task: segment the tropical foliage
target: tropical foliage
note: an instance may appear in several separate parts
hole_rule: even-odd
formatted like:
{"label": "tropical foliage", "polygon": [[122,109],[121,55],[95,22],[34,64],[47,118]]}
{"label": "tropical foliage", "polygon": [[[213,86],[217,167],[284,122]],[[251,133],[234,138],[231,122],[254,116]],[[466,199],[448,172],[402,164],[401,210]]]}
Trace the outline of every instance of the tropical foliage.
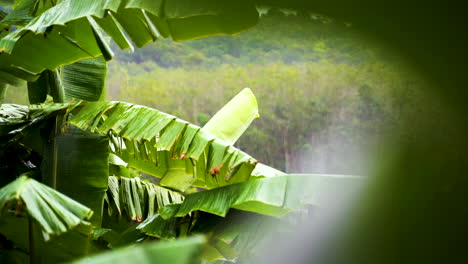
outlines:
{"label": "tropical foliage", "polygon": [[[257,10],[251,1],[224,3],[213,1],[192,2],[187,0],[173,1],[65,1],[20,0],[1,13],[0,68],[0,95],[4,94],[6,88],[21,79],[27,81],[29,105],[3,104],[0,110],[0,171],[2,187],[0,191],[0,241],[2,262],[52,263],[74,261],[78,263],[101,263],[113,261],[126,263],[130,261],[176,263],[234,260],[251,254],[256,249],[249,244],[264,238],[264,233],[254,232],[258,225],[238,224],[240,216],[251,218],[255,224],[288,220],[266,216],[282,216],[293,210],[302,209],[307,205],[319,205],[321,194],[352,178],[344,177],[287,175],[260,163],[233,145],[258,114],[257,100],[249,89],[244,89],[223,108],[202,128],[155,109],[123,102],[105,102],[106,61],[113,57],[108,40],[112,40],[121,48],[141,47],[162,37],[183,40],[217,34],[233,34],[254,26],[259,18]],[[296,188],[308,188],[309,184],[315,188],[309,197]],[[86,255],[102,251],[112,251],[93,257]],[[142,245],[119,249],[135,242]],[[156,243],[152,240],[173,240],[178,240]]]}
{"label": "tropical foliage", "polygon": [[[236,36],[218,36],[175,43],[168,40],[162,40],[131,53],[124,51],[116,51],[117,56],[109,64],[109,77],[107,83],[107,95],[110,100],[126,100],[168,112],[202,127],[217,110],[242,87],[251,87],[258,99],[261,118],[257,119],[236,143],[238,147],[264,163],[287,172],[312,172],[361,175],[366,173],[366,153],[375,148],[381,148],[382,138],[395,133],[405,120],[412,120],[407,125],[411,130],[418,127],[426,120],[417,114],[434,108],[423,91],[429,85],[401,57],[368,40],[357,33],[357,27],[334,21],[324,21],[299,14],[287,16],[273,10],[262,16],[257,27]],[[407,133],[398,136],[402,138],[408,138]]]}

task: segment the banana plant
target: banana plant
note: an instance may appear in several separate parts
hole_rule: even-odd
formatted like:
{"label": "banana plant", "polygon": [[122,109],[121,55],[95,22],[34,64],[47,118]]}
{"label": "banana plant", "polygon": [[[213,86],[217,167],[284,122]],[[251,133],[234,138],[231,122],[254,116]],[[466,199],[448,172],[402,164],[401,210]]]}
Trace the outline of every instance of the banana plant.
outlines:
{"label": "banana plant", "polygon": [[[122,49],[132,49],[164,37],[178,41],[218,34],[234,34],[254,26],[259,19],[254,1],[223,2],[215,1],[85,0],[81,1],[17,0],[10,13],[0,12],[0,101],[8,86],[26,79],[30,105],[3,104],[0,108],[0,212],[0,261],[8,263],[51,263],[72,261],[79,263],[129,262],[137,259],[148,264],[155,260],[173,263],[233,260],[256,249],[249,242],[258,241],[264,234],[251,230],[248,223],[238,224],[239,217],[255,219],[253,228],[284,218],[277,218],[310,205],[319,207],[322,192],[347,181],[340,177],[288,175],[260,163],[252,157],[233,146],[236,141],[258,115],[257,100],[250,89],[243,89],[202,128],[158,110],[125,102],[104,102],[107,63],[113,56],[108,40],[112,40]],[[297,190],[298,186],[311,189],[314,195],[308,196]]]}

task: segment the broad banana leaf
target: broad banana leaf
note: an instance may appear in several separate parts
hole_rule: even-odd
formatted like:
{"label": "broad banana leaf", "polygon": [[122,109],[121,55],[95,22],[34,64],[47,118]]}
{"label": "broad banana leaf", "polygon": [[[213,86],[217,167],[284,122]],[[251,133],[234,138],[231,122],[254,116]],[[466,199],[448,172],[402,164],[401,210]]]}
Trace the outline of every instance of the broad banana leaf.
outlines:
{"label": "broad banana leaf", "polygon": [[63,134],[59,134],[55,139],[56,143],[53,147],[57,148],[55,158],[51,152],[46,151],[44,156],[43,167],[43,174],[50,173],[50,170],[56,170],[56,180],[55,185],[57,190],[92,209],[94,212],[91,222],[94,226],[99,227],[101,226],[104,201],[104,197],[108,187],[108,141],[106,137],[87,133],[77,129],[69,128]]}
{"label": "broad banana leaf", "polygon": [[[253,158],[220,140],[204,130],[175,117],[146,107],[120,102],[95,102],[86,104],[82,109],[75,110],[76,115],[71,118],[70,123],[81,129],[103,135],[107,135],[111,137],[112,150],[131,166],[157,177],[162,177],[161,185],[183,191],[191,185],[202,187],[210,189],[248,180],[257,160]],[[171,181],[165,181],[167,176]]]}
{"label": "broad banana leaf", "polygon": [[105,82],[107,74],[107,63],[102,56],[96,58],[84,59],[69,65],[66,65],[61,68],[61,75],[63,88],[65,95],[65,101],[69,101],[74,98],[87,101],[96,101],[105,99]]}
{"label": "broad banana leaf", "polygon": [[192,229],[192,233],[200,233],[209,234],[208,241],[210,247],[204,251],[203,258],[211,262],[222,259],[227,259],[232,261],[239,260],[243,263],[251,263],[242,259],[250,255],[254,255],[259,252],[258,249],[262,247],[262,242],[268,241],[278,232],[288,232],[294,225],[297,229],[297,224],[306,224],[304,223],[295,223],[285,217],[272,217],[246,212],[235,210],[231,210],[226,217],[221,217],[210,214],[202,213]]}
{"label": "broad banana leaf", "polygon": [[[179,193],[170,190],[149,182],[141,181],[138,177],[134,178],[117,177],[111,176],[109,178],[109,188],[107,194],[111,199],[108,198],[108,209],[111,210],[114,206],[120,216],[125,212],[131,220],[140,222],[148,217],[151,217],[158,209],[171,204],[183,203],[184,196]],[[109,211],[110,216],[113,211]]]}
{"label": "broad banana leaf", "polygon": [[306,205],[312,205],[320,207],[325,199],[335,195],[339,195],[344,190],[350,191],[355,190],[361,183],[361,178],[354,176],[326,175],[315,175],[291,175],[261,178],[218,188],[199,192],[187,195],[183,203],[175,205],[170,205],[163,208],[158,211],[162,218],[167,219],[174,217],[182,217],[192,212],[198,210],[225,217],[231,207],[232,208],[273,216],[281,216],[291,211],[299,209]]}
{"label": "broad banana leaf", "polygon": [[22,261],[16,262],[9,261],[4,259],[5,255],[4,251],[0,249],[0,260],[4,263],[26,263],[30,262],[37,263],[61,263],[75,259],[87,254],[90,245],[92,228],[89,224],[81,224],[74,228],[62,234],[56,236],[52,236],[49,240],[45,241],[43,236],[40,224],[28,217],[22,217],[18,215],[11,214],[0,217],[0,233],[12,243],[13,249],[18,249],[28,257]]}
{"label": "broad banana leaf", "polygon": [[206,242],[205,238],[201,236],[193,236],[189,238],[171,241],[146,243],[120,249],[105,253],[83,258],[83,259],[71,262],[73,264],[105,264],[109,263],[118,264],[137,263],[141,264],[160,263],[185,264],[200,263],[198,255],[201,248]]}
{"label": "broad banana leaf", "polygon": [[[91,208],[95,213],[92,219],[93,225],[100,226],[103,204],[108,182],[108,149],[109,144],[106,137],[87,133],[75,128],[57,127],[61,124],[55,124],[55,118],[65,114],[68,107],[74,108],[67,104],[47,104],[43,105],[33,105],[27,108],[15,105],[5,105],[1,108],[7,110],[1,115],[6,116],[0,124],[0,138],[8,140],[5,149],[12,145],[19,145],[29,147],[43,157],[41,165],[43,181],[68,196]],[[45,134],[40,130],[43,122],[46,127],[42,130],[55,134],[50,139],[50,134]],[[50,130],[59,130],[58,136],[55,131]],[[53,120],[52,124],[47,123]]]}
{"label": "broad banana leaf", "polygon": [[[202,259],[211,262],[222,259],[233,261],[237,258],[254,254],[258,248],[262,246],[262,242],[268,241],[278,232],[287,232],[293,230],[299,225],[303,225],[307,221],[311,220],[310,216],[302,212],[303,222],[298,221],[298,217],[293,218],[288,216],[282,217],[271,217],[243,211],[235,210],[231,210],[225,217],[221,217],[211,214],[201,212],[195,215],[190,218],[190,234],[197,234],[202,233],[208,235],[208,243],[205,247],[202,254]],[[171,218],[166,220],[156,214],[146,220],[137,226],[138,229],[147,235],[163,239],[175,239],[178,235],[178,229],[186,218]]]}
{"label": "broad banana leaf", "polygon": [[33,262],[38,263],[63,263],[88,255],[92,238],[92,225],[80,225],[66,233],[53,237],[48,241],[40,240],[38,234],[34,234],[35,248],[35,254]]}
{"label": "broad banana leaf", "polygon": [[287,185],[287,177],[275,177],[273,178],[268,178],[252,180],[245,182],[222,187],[211,190],[203,191],[187,195],[184,203],[177,205],[173,205],[167,206],[159,210],[159,214],[165,219],[173,217],[182,217],[194,211],[198,210],[225,217],[230,208],[234,208],[269,215],[284,215],[290,210],[283,207]]}
{"label": "broad banana leaf", "polygon": [[[167,37],[171,36],[175,40],[184,40],[218,34],[234,34],[254,26],[258,20],[258,13],[253,2],[246,0],[233,2],[178,0],[169,1],[137,0],[124,1],[118,0],[84,0],[78,1],[64,0],[30,20],[34,13],[26,4],[34,5],[38,1],[29,1],[18,7],[6,21],[16,26],[29,22],[18,30],[12,32],[0,39],[0,50],[3,54],[0,58],[0,71],[27,80],[33,80],[45,69],[54,70],[59,66],[72,63],[82,59],[95,57],[102,55],[108,60],[113,56],[109,48],[103,34],[108,34],[122,49],[131,47],[126,35],[139,47],[153,41],[162,36]],[[24,20],[15,19],[21,11],[26,15]]]}
{"label": "broad banana leaf", "polygon": [[63,103],[74,99],[90,101],[94,101],[103,100],[105,96],[105,81],[107,73],[107,64],[102,56],[101,57],[80,60],[72,64],[66,65],[54,71],[46,70],[39,75],[38,79],[32,82],[28,82],[28,96],[31,104],[37,104],[44,103],[48,95],[51,95],[56,103]]}
{"label": "broad banana leaf", "polygon": [[0,60],[0,70],[9,74],[28,81],[34,81],[39,73],[47,69],[54,70],[65,64],[69,64],[87,58],[97,57],[102,54],[94,36],[93,29],[86,18],[70,21],[66,26],[56,26],[41,29],[46,30],[39,35],[36,35],[29,31],[17,30],[10,34],[16,34],[25,33],[18,36],[13,36],[9,35],[0,40],[0,45],[4,44],[5,50],[9,50],[7,45],[15,48],[9,53],[2,53]]}
{"label": "broad banana leaf", "polygon": [[156,237],[162,239],[171,239],[176,238],[177,234],[177,230],[179,221],[178,218],[164,219],[157,214],[155,214],[148,218],[136,227],[143,233],[149,236]]}
{"label": "broad banana leaf", "polygon": [[21,215],[24,209],[30,217],[37,221],[41,228],[43,237],[47,241],[52,236],[60,235],[81,224],[87,224],[93,213],[90,209],[51,188],[25,176],[21,177],[0,189],[0,204],[2,211],[15,208],[16,214]]}

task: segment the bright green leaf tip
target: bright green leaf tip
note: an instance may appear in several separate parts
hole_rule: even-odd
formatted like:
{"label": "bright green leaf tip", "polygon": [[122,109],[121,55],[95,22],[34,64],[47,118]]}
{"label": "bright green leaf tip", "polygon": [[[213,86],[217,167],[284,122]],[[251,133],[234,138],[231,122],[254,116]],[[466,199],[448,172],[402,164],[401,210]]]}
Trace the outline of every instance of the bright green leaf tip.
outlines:
{"label": "bright green leaf tip", "polygon": [[234,144],[250,125],[253,120],[259,116],[257,100],[251,89],[245,88],[233,98],[220,110],[215,114],[203,128],[205,130],[229,144]]}

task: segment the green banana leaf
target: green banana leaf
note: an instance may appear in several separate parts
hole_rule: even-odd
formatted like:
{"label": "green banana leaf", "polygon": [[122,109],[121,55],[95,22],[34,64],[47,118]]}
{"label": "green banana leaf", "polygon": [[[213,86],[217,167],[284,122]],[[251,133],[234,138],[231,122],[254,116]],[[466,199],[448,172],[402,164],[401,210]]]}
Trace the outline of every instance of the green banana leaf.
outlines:
{"label": "green banana leaf", "polygon": [[146,243],[120,249],[109,252],[87,257],[69,263],[76,264],[89,264],[110,263],[117,264],[138,263],[142,264],[151,263],[160,263],[183,264],[200,263],[198,256],[199,251],[206,242],[204,237],[200,236],[193,236],[189,238],[171,241]]}
{"label": "green banana leaf", "polygon": [[92,101],[105,100],[105,82],[107,74],[107,63],[101,55],[100,57],[81,60],[72,64],[63,66],[60,71],[61,81],[65,95],[65,100],[69,101],[74,98],[79,100]]}
{"label": "green banana leaf", "polygon": [[[50,117],[55,113],[63,112],[75,114],[69,122],[79,128],[98,134],[110,136],[111,150],[127,162],[130,166],[157,177],[162,178],[161,185],[182,191],[193,185],[209,189],[249,180],[252,171],[256,163],[255,159],[233,147],[228,145],[202,129],[170,115],[148,108],[120,102],[99,102],[87,103],[73,102],[69,104],[31,105],[25,120],[26,124],[22,126],[23,131],[31,122],[39,122]],[[138,119],[132,118],[138,115]],[[7,129],[5,133],[12,131]]]}
{"label": "green banana leaf", "polygon": [[64,194],[90,208],[94,211],[94,216],[90,219],[92,224],[97,227],[101,226],[104,201],[104,197],[108,187],[108,141],[106,137],[92,134],[76,129],[68,128],[64,133],[60,133],[55,139],[55,144],[51,144],[55,149],[55,156],[50,152],[45,152],[43,164],[43,176],[45,179],[52,170],[55,170],[56,178],[55,185],[56,189]]}
{"label": "green banana leaf", "polygon": [[[297,225],[285,217],[271,217],[243,211],[231,210],[226,217],[221,217],[205,213],[201,213],[191,232],[209,234],[208,241],[210,248],[204,251],[203,258],[210,262],[225,259],[232,261],[240,260],[242,263],[245,257],[253,255],[259,252],[258,249],[262,247],[262,242],[270,240],[277,232],[287,232]],[[244,261],[249,264],[252,261]]]}
{"label": "green banana leaf", "polygon": [[157,214],[155,214],[148,218],[137,226],[137,229],[146,235],[162,239],[171,239],[176,238],[177,234],[177,228],[179,223],[178,218],[164,219]]}
{"label": "green banana leaf", "polygon": [[361,183],[361,178],[354,176],[326,175],[312,174],[310,175],[293,175],[259,178],[245,182],[190,194],[186,196],[182,204],[171,205],[161,208],[158,212],[162,218],[167,219],[174,217],[182,217],[194,211],[202,211],[224,217],[231,208],[273,216],[282,216],[294,210],[300,209],[306,205],[312,205],[320,207],[325,200],[333,195],[339,195],[342,190],[355,190]]}
{"label": "green banana leaf", "polygon": [[66,65],[54,71],[46,70],[41,73],[38,79],[33,82],[28,82],[28,96],[31,104],[37,104],[44,103],[48,95],[52,96],[55,102],[62,103],[75,99],[90,101],[96,101],[104,99],[105,93],[105,80],[107,73],[107,65],[103,57],[99,57],[81,60],[69,65]]}
{"label": "green banana leaf", "polygon": [[1,21],[2,24],[17,25],[24,25],[31,21],[33,18],[33,16],[35,4],[38,0],[25,0],[23,1],[16,1],[14,6],[13,7],[13,11],[6,15]]}
{"label": "green banana leaf", "polygon": [[[64,0],[39,14],[34,14],[28,4],[33,5],[38,2],[32,1],[26,1],[15,9],[9,18],[5,20],[10,25],[23,26],[0,39],[0,50],[3,54],[0,58],[0,71],[27,80],[34,80],[38,74],[47,69],[54,70],[63,65],[72,63],[83,59],[96,57],[102,55],[108,60],[113,57],[104,35],[110,36],[122,48],[132,48],[126,36],[127,35],[139,48],[161,37],[171,37],[175,40],[185,40],[219,34],[234,34],[254,26],[258,20],[258,13],[252,1],[243,1],[232,3],[227,3],[209,0],[200,1],[182,0],[165,1],[139,0],[124,1],[118,0],[84,0],[80,1]],[[28,15],[20,20],[16,19],[23,13]]]}
{"label": "green banana leaf", "polygon": [[86,104],[83,108],[74,110],[75,115],[68,121],[73,125],[84,130],[103,135],[109,135],[111,139],[111,148],[113,152],[124,160],[130,166],[143,171],[154,176],[162,178],[161,185],[182,191],[193,185],[209,189],[249,180],[250,175],[256,163],[255,159],[218,139],[205,130],[170,115],[146,107],[120,102],[95,102]]}
{"label": "green banana leaf", "polygon": [[90,209],[51,188],[25,176],[21,177],[0,189],[0,203],[2,211],[6,210],[7,212],[14,208],[16,214],[21,214],[23,210],[40,225],[44,239],[49,240],[52,236],[56,236],[66,232],[80,224],[87,224],[93,213]]}
{"label": "green banana leaf", "polygon": [[9,74],[28,81],[34,81],[39,73],[47,69],[54,70],[65,64],[69,64],[87,58],[97,57],[102,54],[99,46],[97,43],[93,29],[85,17],[80,19],[71,21],[65,26],[54,26],[50,28],[50,32],[46,31],[39,35],[36,35],[28,31],[18,30],[11,33],[14,34],[25,33],[22,35],[16,36],[8,35],[0,40],[0,43],[6,51],[14,47],[10,53],[3,52],[0,61],[0,70]]}
{"label": "green banana leaf", "polygon": [[14,262],[3,259],[9,255],[0,249],[0,260],[4,263],[61,263],[75,259],[87,254],[89,249],[92,227],[87,224],[81,224],[65,233],[51,237],[46,242],[41,232],[41,225],[30,218],[12,214],[4,215],[0,218],[0,229],[1,237],[6,237],[13,248],[26,255],[26,259],[18,262]]}
{"label": "green banana leaf", "polygon": [[223,141],[227,144],[231,145],[235,143],[248,127],[255,118],[259,117],[257,101],[253,93],[249,88],[245,88],[233,98],[208,121],[203,128],[204,129]]}
{"label": "green banana leaf", "polygon": [[3,151],[16,146],[24,146],[27,151],[33,151],[42,157],[42,164],[31,165],[31,170],[40,167],[42,174],[42,181],[55,188],[59,191],[92,209],[95,213],[91,221],[95,226],[100,226],[105,193],[107,189],[109,168],[108,163],[109,145],[107,137],[91,134],[72,127],[62,127],[56,119],[61,116],[65,115],[69,104],[46,104],[44,105],[33,105],[27,108],[15,105],[3,105],[2,109],[6,110],[3,114],[4,118],[0,125],[0,138],[8,140],[2,146],[1,156],[3,156]]}
{"label": "green banana leaf", "polygon": [[272,178],[266,178],[253,180],[222,187],[211,190],[203,191],[187,195],[184,203],[177,205],[173,205],[167,206],[159,210],[159,214],[165,219],[173,217],[182,217],[194,211],[198,210],[225,217],[230,208],[235,208],[267,215],[285,215],[290,209],[282,207],[285,200],[285,194],[287,186],[287,177],[276,177]]}
{"label": "green banana leaf", "polygon": [[112,215],[112,208],[115,207],[119,215],[126,213],[128,217],[132,220],[139,222],[153,215],[158,209],[171,204],[183,203],[184,196],[179,193],[175,192],[152,183],[143,181],[138,178],[130,178],[109,176],[109,188],[107,193],[108,197],[107,202],[109,216]]}

